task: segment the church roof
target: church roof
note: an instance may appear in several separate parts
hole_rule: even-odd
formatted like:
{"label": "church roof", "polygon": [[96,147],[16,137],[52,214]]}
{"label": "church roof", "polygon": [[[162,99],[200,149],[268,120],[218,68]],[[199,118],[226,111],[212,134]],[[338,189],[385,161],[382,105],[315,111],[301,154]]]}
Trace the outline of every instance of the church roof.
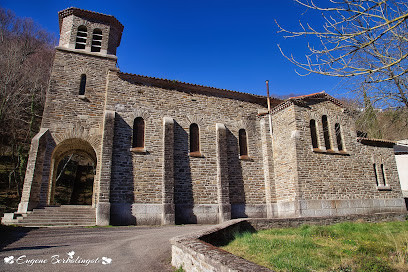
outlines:
{"label": "church roof", "polygon": [[375,146],[392,147],[397,143],[394,141],[387,140],[383,139],[365,138],[360,138],[362,137],[358,138],[357,137],[357,141],[363,144]]}
{"label": "church roof", "polygon": [[293,101],[300,100],[305,100],[303,101],[312,100],[320,100],[322,99],[330,101],[337,105],[341,107],[344,107],[343,103],[337,99],[327,94],[327,93],[323,91],[321,92],[311,94],[294,97],[291,97],[288,99]]}
{"label": "church roof", "polygon": [[313,101],[330,101],[340,107],[345,108],[345,107],[342,102],[335,98],[329,95],[323,91],[323,92],[314,93],[306,95],[291,97],[287,99],[273,108],[271,110],[271,114],[278,112],[283,109],[288,107],[293,104],[299,105],[300,106],[304,105],[305,106],[308,102]]}
{"label": "church roof", "polygon": [[[123,79],[134,83],[145,84],[166,89],[173,89],[189,93],[197,93],[207,95],[214,95],[222,97],[229,98],[246,101],[254,103],[267,107],[267,101],[266,96],[255,95],[253,94],[212,87],[195,84],[188,83],[175,80],[171,80],[159,78],[145,76],[141,75],[118,72],[118,76]],[[275,98],[271,98],[271,105],[274,106],[279,104],[282,100]]]}

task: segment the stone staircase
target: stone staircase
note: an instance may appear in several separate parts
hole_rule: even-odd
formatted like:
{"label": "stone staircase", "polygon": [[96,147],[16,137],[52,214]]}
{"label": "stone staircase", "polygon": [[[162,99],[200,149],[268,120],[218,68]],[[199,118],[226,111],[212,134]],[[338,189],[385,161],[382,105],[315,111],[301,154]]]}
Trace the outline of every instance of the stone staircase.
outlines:
{"label": "stone staircase", "polygon": [[13,213],[15,214],[5,214],[1,222],[6,225],[15,225],[29,227],[39,227],[62,226],[96,226],[96,209],[86,205],[63,205],[61,206],[52,206],[36,209],[25,214]]}

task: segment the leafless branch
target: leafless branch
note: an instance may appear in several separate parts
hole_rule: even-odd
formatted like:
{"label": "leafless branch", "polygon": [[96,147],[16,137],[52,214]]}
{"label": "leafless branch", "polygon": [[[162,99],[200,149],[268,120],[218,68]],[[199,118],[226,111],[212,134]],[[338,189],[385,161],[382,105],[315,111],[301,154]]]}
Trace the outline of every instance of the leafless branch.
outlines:
{"label": "leafless branch", "polygon": [[408,2],[401,0],[333,0],[319,1],[317,5],[313,0],[293,0],[297,3],[311,11],[321,14],[322,22],[317,26],[307,23],[300,22],[300,30],[295,31],[286,29],[277,23],[279,33],[285,33],[284,38],[308,37],[307,53],[303,59],[290,54],[286,54],[279,44],[278,47],[282,55],[289,61],[302,69],[305,73],[296,72],[301,75],[308,75],[312,73],[341,78],[358,78],[366,84],[376,85],[375,84],[391,86],[390,91],[386,96],[383,92],[383,99],[397,100],[408,108],[407,92],[408,52]]}

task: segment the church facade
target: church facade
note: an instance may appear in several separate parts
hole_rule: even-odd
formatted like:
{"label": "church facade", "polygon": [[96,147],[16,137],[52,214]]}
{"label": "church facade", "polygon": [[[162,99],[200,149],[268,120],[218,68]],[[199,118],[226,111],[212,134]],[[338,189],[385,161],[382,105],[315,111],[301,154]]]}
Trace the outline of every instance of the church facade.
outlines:
{"label": "church facade", "polygon": [[60,41],[57,47],[40,131],[32,140],[23,192],[18,212],[24,214],[33,209],[57,204],[54,197],[59,164],[67,156],[75,153],[94,161],[95,172],[90,203],[95,210],[97,225],[122,224],[218,223],[234,218],[250,217],[267,218],[327,216],[384,212],[401,212],[406,209],[399,182],[392,141],[357,138],[354,119],[341,102],[323,92],[284,100],[270,99],[272,110],[268,111],[266,97],[169,80],[124,73],[117,68],[116,50],[120,43],[123,25],[112,16],[74,8],[59,11]]}

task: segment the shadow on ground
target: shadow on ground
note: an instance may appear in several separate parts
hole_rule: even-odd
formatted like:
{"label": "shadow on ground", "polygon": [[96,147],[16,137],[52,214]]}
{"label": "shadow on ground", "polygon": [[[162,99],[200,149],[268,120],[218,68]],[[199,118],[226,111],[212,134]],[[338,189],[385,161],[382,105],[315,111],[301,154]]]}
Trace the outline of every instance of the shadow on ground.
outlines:
{"label": "shadow on ground", "polygon": [[0,225],[0,251],[3,251],[3,247],[4,248],[8,245],[19,240],[24,237],[31,231],[37,229],[37,228],[18,227],[10,226]]}

